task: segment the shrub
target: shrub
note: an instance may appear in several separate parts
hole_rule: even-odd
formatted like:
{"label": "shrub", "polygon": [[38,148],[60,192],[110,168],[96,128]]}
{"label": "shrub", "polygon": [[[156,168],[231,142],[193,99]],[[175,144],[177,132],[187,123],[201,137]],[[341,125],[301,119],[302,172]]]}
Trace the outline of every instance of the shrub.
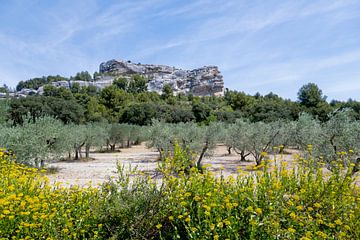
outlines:
{"label": "shrub", "polygon": [[324,175],[323,168],[315,168],[311,159],[306,160],[299,158],[296,166],[288,167],[286,162],[279,161],[275,164],[271,164],[269,160],[264,162],[263,169],[252,175],[240,173],[239,177],[217,178],[210,172],[200,173],[196,168],[192,168],[189,175],[182,172],[179,177],[165,175],[166,190],[163,202],[169,213],[167,217],[161,224],[161,235],[163,239],[304,239],[359,239],[360,233],[359,227],[360,219],[359,189],[353,182],[351,175],[351,168],[343,169],[340,163],[338,170]]}
{"label": "shrub", "polygon": [[264,152],[264,160],[256,172],[246,173],[239,170],[238,176],[217,177],[205,168],[200,171],[188,155],[187,151],[175,143],[174,154],[158,164],[162,178],[155,180],[143,173],[120,166],[118,168],[119,177],[104,184],[99,192],[92,188],[83,189],[73,188],[65,189],[57,185],[52,187],[38,170],[19,165],[13,162],[10,154],[0,151],[0,237],[7,238],[91,239],[262,239],[360,239],[360,206],[359,187],[355,184],[352,175],[354,164],[350,164],[351,152],[342,154],[338,160],[333,160],[333,171],[326,171],[312,155],[309,148],[309,158],[297,157],[296,162],[290,166],[281,159],[269,160]]}
{"label": "shrub", "polygon": [[17,164],[6,154],[0,150],[0,238],[11,239],[81,239],[98,238],[102,231],[102,227],[98,223],[96,218],[93,214],[93,206],[99,205],[100,197],[100,193],[94,188],[81,189],[74,187],[66,189],[58,185],[54,186],[49,183],[47,179],[36,169]]}
{"label": "shrub", "polygon": [[158,232],[155,226],[158,222],[161,222],[165,215],[165,205],[162,204],[162,187],[157,186],[156,182],[152,181],[149,177],[142,174],[130,180],[130,176],[137,173],[136,169],[125,169],[125,167],[118,164],[118,171],[119,175],[117,179],[109,181],[101,187],[105,197],[103,204],[98,206],[96,215],[100,224],[103,225],[106,232],[102,237],[105,239],[152,239],[158,236]]}

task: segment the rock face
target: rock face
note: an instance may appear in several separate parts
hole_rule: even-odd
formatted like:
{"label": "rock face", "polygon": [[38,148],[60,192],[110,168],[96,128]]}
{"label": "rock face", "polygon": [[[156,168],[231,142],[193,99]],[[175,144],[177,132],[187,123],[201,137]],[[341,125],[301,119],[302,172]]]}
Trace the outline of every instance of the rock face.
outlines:
{"label": "rock face", "polygon": [[173,67],[163,65],[141,64],[140,63],[136,64],[129,61],[123,61],[111,60],[100,64],[100,72],[103,76],[97,80],[102,82],[104,77],[113,76],[130,76],[134,74],[139,74],[144,76],[148,81],[148,90],[161,93],[164,86],[167,84],[171,86],[175,94],[183,93],[187,94],[191,93],[196,96],[222,96],[224,93],[224,86],[223,77],[220,73],[217,66],[204,66],[204,67],[192,70],[184,70]]}
{"label": "rock face", "polygon": [[[63,87],[69,89],[74,85],[72,84],[79,84],[80,87],[96,86],[95,87],[100,90],[108,86],[111,86],[113,81],[113,77],[109,76],[102,76],[101,79],[100,79],[96,81],[83,81],[77,80],[61,81],[53,82],[48,85],[50,85],[56,87]],[[44,87],[42,85],[37,91],[38,94],[42,95],[44,91]],[[32,90],[35,91],[37,90]]]}
{"label": "rock face", "polygon": [[[192,70],[184,70],[173,67],[162,65],[140,64],[131,63],[130,61],[123,61],[111,60],[100,64],[99,70],[100,74],[94,81],[85,81],[73,80],[53,82],[49,84],[55,87],[62,87],[70,89],[73,84],[79,84],[80,87],[93,86],[100,90],[108,86],[111,86],[115,78],[122,76],[128,78],[135,74],[139,74],[148,79],[148,91],[153,91],[161,94],[164,86],[168,84],[171,86],[175,95],[182,93],[187,94],[191,93],[195,96],[224,96],[224,85],[223,78],[217,66],[204,66],[204,67]],[[16,97],[25,97],[29,95],[44,94],[44,86],[43,86],[36,90],[32,89],[22,89],[20,92],[10,93],[9,96]],[[0,98],[4,98],[8,95],[0,94]]]}

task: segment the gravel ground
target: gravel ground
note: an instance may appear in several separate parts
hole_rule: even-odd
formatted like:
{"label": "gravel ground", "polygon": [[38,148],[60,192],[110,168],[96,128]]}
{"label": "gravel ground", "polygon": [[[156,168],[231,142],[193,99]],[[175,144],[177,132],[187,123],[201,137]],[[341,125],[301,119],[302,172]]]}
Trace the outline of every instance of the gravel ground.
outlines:
{"label": "gravel ground", "polygon": [[[117,162],[124,164],[125,168],[131,167],[135,167],[139,170],[146,173],[155,174],[158,163],[159,154],[153,149],[146,148],[145,143],[131,148],[121,149],[121,152],[105,153],[91,153],[89,156],[95,160],[83,161],[64,161],[50,164],[49,167],[53,167],[59,169],[56,173],[48,175],[51,182],[60,182],[66,186],[76,185],[85,186],[97,186],[108,180],[110,178],[117,176]],[[203,160],[203,164],[211,164],[210,170],[214,172],[217,175],[223,174],[224,176],[237,175],[239,167],[240,169],[250,172],[249,168],[254,165],[254,161],[246,162],[239,162],[239,156],[235,154],[228,155],[227,150],[225,146],[219,145],[214,151],[213,156],[207,157]],[[280,161],[288,161],[290,166],[293,159],[293,155],[296,151],[290,151],[290,154],[280,155],[275,157]],[[359,185],[359,177],[357,183]]]}
{"label": "gravel ground", "polygon": [[105,153],[91,153],[89,156],[95,160],[83,161],[63,161],[50,164],[48,166],[59,170],[54,174],[47,175],[51,182],[60,182],[66,185],[76,185],[85,186],[89,185],[96,186],[103,183],[110,178],[117,176],[117,164],[118,162],[127,166],[136,167],[140,170],[146,172],[155,170],[157,166],[158,153],[146,148],[144,144],[139,146],[134,146],[131,148],[125,149],[121,149],[121,152]]}
{"label": "gravel ground", "polygon": [[[75,185],[85,186],[89,185],[94,186],[101,184],[110,178],[117,176],[117,162],[124,164],[126,168],[130,165],[137,168],[138,170],[152,174],[155,173],[158,164],[157,160],[159,156],[158,152],[152,149],[146,148],[145,144],[121,150],[121,152],[105,153],[91,153],[89,156],[95,160],[83,161],[63,161],[50,164],[48,166],[59,170],[54,174],[47,175],[51,182],[60,182],[64,185],[68,186]],[[234,175],[238,174],[238,167],[245,169],[249,166],[254,164],[254,162],[240,162],[239,157],[235,154],[228,155],[227,150],[225,146],[219,146],[215,149],[213,157],[204,157],[203,164],[211,164],[210,170],[215,172],[218,176],[222,173],[225,176]]]}

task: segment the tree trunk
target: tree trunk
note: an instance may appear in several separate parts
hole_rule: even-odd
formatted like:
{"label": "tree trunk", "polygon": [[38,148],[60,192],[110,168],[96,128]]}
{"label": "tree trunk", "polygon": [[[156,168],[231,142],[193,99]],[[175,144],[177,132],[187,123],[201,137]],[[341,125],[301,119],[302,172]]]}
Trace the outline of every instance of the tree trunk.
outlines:
{"label": "tree trunk", "polygon": [[282,147],[280,147],[279,152],[279,154],[283,154],[284,153],[285,145],[282,145]]}
{"label": "tree trunk", "polygon": [[34,161],[36,168],[40,169],[39,168],[39,161],[36,157],[36,159],[34,159]]}
{"label": "tree trunk", "polygon": [[241,162],[246,161],[246,157],[250,154],[245,154],[245,151],[241,151],[240,156],[240,161],[243,161]]}
{"label": "tree trunk", "polygon": [[110,149],[111,151],[115,151],[116,144],[110,144]]}
{"label": "tree trunk", "polygon": [[43,160],[40,160],[40,169],[43,169],[45,165],[45,160],[41,159]]}
{"label": "tree trunk", "polygon": [[75,160],[78,160],[80,156],[80,158],[82,158],[82,154],[81,149],[85,144],[85,142],[83,143],[78,145],[76,144],[74,145],[75,151]]}
{"label": "tree trunk", "polygon": [[228,153],[228,155],[231,155],[232,152],[231,151],[232,147],[228,147],[227,149]]}
{"label": "tree trunk", "polygon": [[163,156],[162,149],[157,148],[159,149],[157,149],[159,153],[160,160],[163,160]]}
{"label": "tree trunk", "polygon": [[246,161],[246,157],[250,155],[250,153],[245,154],[245,150],[241,150],[239,153],[234,147],[234,151],[238,154],[240,155],[240,161]]}
{"label": "tree trunk", "polygon": [[90,145],[86,145],[85,150],[85,157],[88,158],[89,158],[90,150]]}
{"label": "tree trunk", "polygon": [[79,158],[79,153],[77,148],[75,148],[75,160],[78,160]]}
{"label": "tree trunk", "polygon": [[210,143],[206,142],[204,148],[203,148],[198,160],[196,165],[198,166],[196,166],[200,171],[202,170],[201,163],[202,160],[205,154],[208,149],[209,144]]}
{"label": "tree trunk", "polygon": [[357,158],[356,163],[355,161],[355,165],[352,170],[352,175],[353,175],[360,170],[360,158]]}
{"label": "tree trunk", "polygon": [[260,155],[255,157],[256,165],[257,166],[259,166],[262,162],[263,158],[264,157]]}

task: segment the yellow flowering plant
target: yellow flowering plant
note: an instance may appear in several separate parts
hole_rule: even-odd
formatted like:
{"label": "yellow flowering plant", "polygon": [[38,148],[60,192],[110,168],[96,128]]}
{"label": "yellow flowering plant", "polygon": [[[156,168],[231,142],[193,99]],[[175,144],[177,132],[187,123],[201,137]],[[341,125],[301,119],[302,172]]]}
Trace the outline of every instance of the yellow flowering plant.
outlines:
{"label": "yellow flowering plant", "polygon": [[344,169],[345,156],[331,172],[325,172],[310,155],[306,158],[298,157],[294,163],[289,164],[281,159],[263,160],[262,167],[236,176],[217,176],[205,168],[189,167],[188,152],[176,144],[174,148],[174,154],[160,163],[159,168],[162,178],[151,179],[147,174],[141,174],[135,169],[118,166],[118,178],[105,183],[100,189],[71,187],[67,188],[49,182],[39,170],[15,163],[4,150],[0,150],[0,238],[31,239],[199,239],[360,239],[360,205],[359,188],[354,182],[352,165]]}
{"label": "yellow flowering plant", "polygon": [[38,169],[28,167],[11,161],[11,157],[2,150],[0,153],[0,238],[9,239],[80,239],[91,238],[96,239],[103,230],[98,224],[96,219],[93,214],[93,207],[98,205],[101,199],[98,190],[92,188],[82,189],[74,187],[70,188],[64,188],[59,185],[55,185],[50,184],[47,178],[42,175]]}
{"label": "yellow flowering plant", "polygon": [[278,159],[273,166],[265,160],[264,167],[260,170],[244,176],[230,177],[217,177],[209,171],[200,172],[195,168],[191,168],[188,174],[182,173],[176,176],[164,172],[164,180],[166,189],[162,204],[167,205],[169,216],[161,224],[168,227],[159,229],[164,239],[175,237],[181,239],[227,239],[357,239],[360,235],[359,225],[360,220],[359,187],[355,185],[352,176],[351,168],[341,171],[332,171],[325,177],[322,169],[310,164],[314,159],[303,159],[299,157],[294,166],[289,166]]}

